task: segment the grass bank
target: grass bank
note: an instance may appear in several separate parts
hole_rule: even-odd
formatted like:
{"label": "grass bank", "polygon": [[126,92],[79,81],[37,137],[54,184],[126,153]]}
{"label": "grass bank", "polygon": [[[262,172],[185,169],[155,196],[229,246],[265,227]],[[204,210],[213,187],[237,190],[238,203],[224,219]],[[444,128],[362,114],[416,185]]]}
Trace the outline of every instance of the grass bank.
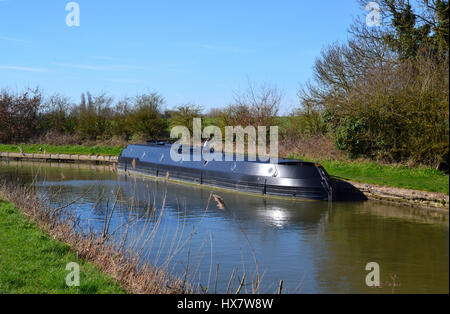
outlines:
{"label": "grass bank", "polygon": [[24,153],[35,154],[43,153],[45,152],[49,154],[57,154],[80,155],[89,155],[112,156],[119,156],[123,148],[115,146],[96,146],[74,145],[67,145],[63,146],[49,145],[32,144],[16,145],[10,145],[0,144],[0,152],[19,153],[21,147]]}
{"label": "grass bank", "polygon": [[[13,205],[0,199],[0,294],[121,294],[126,292],[115,280],[100,271],[96,265],[79,259],[74,251],[66,244],[52,239],[41,230]],[[69,272],[65,270],[66,265],[72,262],[78,263],[80,267],[80,287],[70,287],[66,285],[65,279]]]}
{"label": "grass bank", "polygon": [[431,168],[419,167],[409,167],[402,165],[382,165],[375,162],[349,162],[324,160],[320,162],[325,168],[330,175],[359,183],[363,183],[416,190],[441,193],[449,195],[449,176],[442,172]]}

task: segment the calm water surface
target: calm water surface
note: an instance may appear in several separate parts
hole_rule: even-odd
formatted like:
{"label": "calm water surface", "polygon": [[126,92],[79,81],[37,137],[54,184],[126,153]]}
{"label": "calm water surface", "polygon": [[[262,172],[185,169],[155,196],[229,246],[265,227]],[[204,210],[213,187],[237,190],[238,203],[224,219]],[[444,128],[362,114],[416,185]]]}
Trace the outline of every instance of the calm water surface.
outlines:
{"label": "calm water surface", "polygon": [[[15,178],[36,182],[42,194],[56,196],[60,201],[51,206],[78,201],[68,209],[80,217],[80,229],[102,232],[106,208],[112,209],[115,198],[119,200],[112,217],[110,231],[117,242],[127,238],[126,247],[138,243],[142,259],[157,265],[168,266],[176,275],[183,276],[187,272],[189,281],[223,293],[229,286],[235,289],[244,272],[249,279],[255,279],[257,274],[262,278],[260,292],[272,293],[277,290],[279,282],[283,279],[285,292],[292,293],[449,293],[449,216],[375,202],[329,204],[320,202],[278,200],[176,184],[119,175],[106,167],[86,165],[68,165],[12,162],[0,162],[0,177]],[[381,270],[382,288],[368,288],[365,283],[368,272],[364,269],[369,262],[379,263]],[[221,196],[226,204],[226,210],[219,209],[210,192]],[[242,291],[252,292],[249,284]]]}

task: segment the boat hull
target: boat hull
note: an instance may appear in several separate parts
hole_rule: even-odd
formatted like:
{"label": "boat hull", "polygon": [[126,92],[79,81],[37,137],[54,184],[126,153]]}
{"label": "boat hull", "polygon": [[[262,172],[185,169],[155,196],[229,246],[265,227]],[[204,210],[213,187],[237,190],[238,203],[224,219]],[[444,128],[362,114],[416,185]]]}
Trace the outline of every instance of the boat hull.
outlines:
{"label": "boat hull", "polygon": [[311,199],[316,200],[332,200],[332,190],[328,175],[322,167],[313,163],[298,161],[279,160],[278,164],[248,161],[213,161],[209,162],[201,161],[173,161],[170,157],[170,145],[131,145],[124,150],[119,158],[119,170],[126,172],[131,171],[154,177],[170,178],[175,180],[202,185],[265,195]]}

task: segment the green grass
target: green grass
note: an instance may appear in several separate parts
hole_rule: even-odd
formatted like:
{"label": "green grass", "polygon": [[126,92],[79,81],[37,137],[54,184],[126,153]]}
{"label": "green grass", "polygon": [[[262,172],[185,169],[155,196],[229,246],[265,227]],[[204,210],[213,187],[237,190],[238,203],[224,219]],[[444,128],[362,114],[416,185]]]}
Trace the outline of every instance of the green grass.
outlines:
{"label": "green grass", "polygon": [[419,167],[410,168],[406,166],[381,165],[374,162],[351,162],[329,161],[325,160],[320,162],[330,175],[347,179],[355,182],[372,184],[384,186],[403,188],[417,190],[449,194],[449,176],[440,171],[431,168]]}
{"label": "green grass", "polygon": [[[122,294],[126,292],[114,280],[102,272],[93,264],[80,260],[68,245],[51,239],[33,223],[32,223],[11,204],[0,200],[0,294]],[[70,272],[65,270],[67,263],[75,262],[80,265],[80,287],[68,287],[65,282],[65,278]]]}
{"label": "green grass", "polygon": [[[61,146],[32,144],[27,144],[25,145],[20,145],[24,152],[25,153],[41,153],[40,148],[42,148],[42,152],[46,151],[49,154],[59,154],[82,155],[91,155],[114,156],[119,156],[123,149],[119,147],[103,146],[95,146],[73,145]],[[0,152],[4,152],[19,153],[20,151],[18,145],[10,145],[0,144]]]}

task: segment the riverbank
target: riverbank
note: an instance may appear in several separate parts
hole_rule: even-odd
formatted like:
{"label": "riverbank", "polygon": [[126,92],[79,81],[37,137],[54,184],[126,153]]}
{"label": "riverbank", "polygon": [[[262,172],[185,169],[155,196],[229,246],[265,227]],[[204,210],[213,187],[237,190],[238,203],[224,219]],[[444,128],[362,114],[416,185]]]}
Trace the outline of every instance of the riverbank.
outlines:
{"label": "riverbank", "polygon": [[70,155],[54,153],[52,154],[34,154],[20,153],[0,152],[0,159],[24,161],[40,161],[71,162],[89,162],[111,164],[118,164],[118,157],[112,156],[90,155]]}
{"label": "riverbank", "polygon": [[[80,293],[85,294],[102,293],[170,294],[187,292],[181,280],[173,277],[164,269],[139,264],[139,256],[131,252],[123,252],[114,244],[106,241],[108,234],[99,235],[91,233],[87,234],[81,233],[76,227],[76,218],[65,212],[64,208],[54,209],[49,208],[39,199],[32,187],[20,186],[0,181],[0,293]],[[68,288],[64,281],[69,272],[65,270],[67,263],[75,262],[80,265],[80,288]]]}
{"label": "riverbank", "polygon": [[112,164],[117,164],[122,148],[114,146],[95,146],[73,145],[58,146],[54,145],[40,145],[36,144],[16,145],[6,145],[2,144],[0,147],[0,158],[16,160],[32,160],[51,161],[74,162],[90,162]]}
{"label": "riverbank", "polygon": [[[101,272],[97,266],[90,262],[86,262],[77,257],[76,253],[69,245],[52,239],[46,234],[34,223],[20,212],[13,204],[0,199],[0,294],[121,294],[127,292],[113,278]],[[68,263],[77,263],[80,267],[80,287],[67,287],[66,278],[70,272],[65,270]]]}
{"label": "riverbank", "polygon": [[357,190],[359,195],[364,195],[367,199],[400,205],[404,205],[414,207],[430,210],[442,212],[448,215],[449,213],[449,196],[445,194],[439,193],[429,192],[398,188],[381,186],[374,185],[355,182],[346,182],[345,185],[351,186],[351,190],[345,187],[341,188],[338,188],[338,193],[348,193],[347,199]]}
{"label": "riverbank", "polygon": [[395,188],[429,192],[449,195],[449,176],[443,172],[435,169],[423,167],[408,167],[404,165],[383,165],[375,162],[363,161],[348,162],[328,160],[319,160],[318,162],[323,165],[329,174],[346,181],[377,186],[390,187]]}
{"label": "riverbank", "polygon": [[41,154],[53,154],[76,155],[103,156],[119,156],[123,148],[116,146],[106,146],[68,145],[61,145],[63,146],[55,145],[34,144],[12,145],[0,144],[0,152],[9,153]]}

